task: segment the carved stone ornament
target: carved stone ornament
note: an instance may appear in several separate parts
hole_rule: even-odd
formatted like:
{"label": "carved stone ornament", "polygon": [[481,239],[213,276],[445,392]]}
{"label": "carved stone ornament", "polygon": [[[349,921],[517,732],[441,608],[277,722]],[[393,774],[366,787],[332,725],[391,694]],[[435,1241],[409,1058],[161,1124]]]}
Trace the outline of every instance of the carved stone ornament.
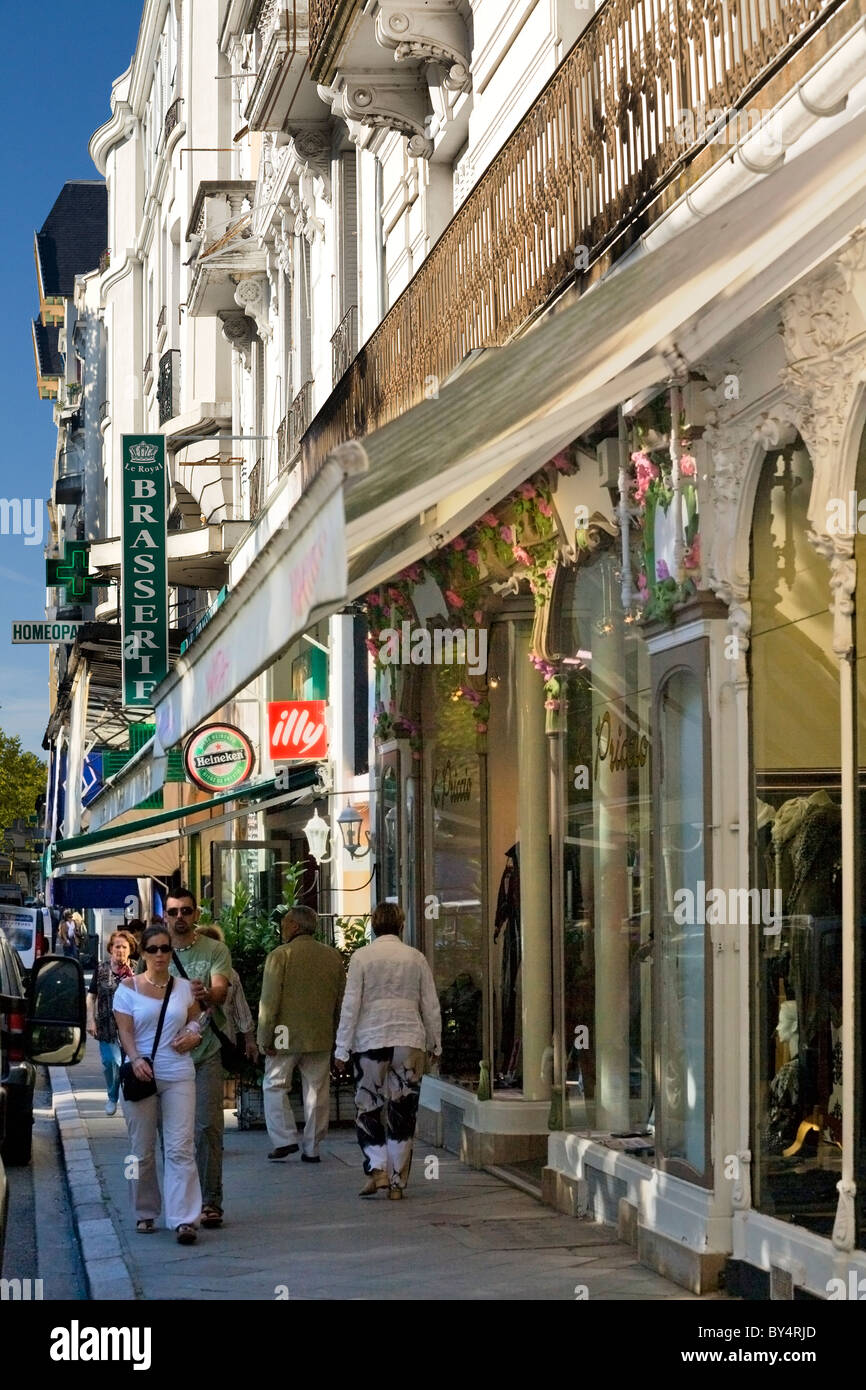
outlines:
{"label": "carved stone ornament", "polygon": [[433,152],[433,143],[427,133],[427,90],[414,73],[375,73],[344,74],[342,85],[331,88],[319,86],[319,94],[330,105],[334,115],[347,123],[349,134],[353,139],[353,123],[367,129],[389,129],[407,136],[409,152],[413,157],[426,158]]}
{"label": "carved stone ornament", "polygon": [[285,149],[284,157],[293,161],[297,169],[298,180],[302,181],[305,177],[320,179],[323,185],[322,197],[326,203],[331,203],[331,142],[327,132],[314,127],[307,127],[291,134]]}
{"label": "carved stone ornament", "polygon": [[237,304],[254,322],[259,335],[264,339],[270,339],[273,330],[269,322],[268,311],[268,285],[267,276],[263,274],[244,276],[237,283],[234,297]]}
{"label": "carved stone ornament", "polygon": [[830,536],[809,532],[808,539],[813,546],[829,562],[831,599],[829,609],[833,619],[833,650],[839,656],[846,656],[853,650],[853,634],[854,596],[856,588],[856,564],[854,558],[854,536]]}
{"label": "carved stone ornament", "polygon": [[397,62],[437,63],[445,68],[445,84],[451,91],[467,91],[471,85],[467,36],[465,25],[454,4],[447,1],[436,4],[417,5],[382,0],[376,22],[376,38],[381,47],[393,50]]}
{"label": "carved stone ornament", "polygon": [[750,1175],[752,1156],[750,1150],[737,1151],[739,1177],[735,1180],[732,1191],[732,1205],[735,1210],[745,1210],[751,1208],[751,1190]]}
{"label": "carved stone ornament", "polygon": [[855,1247],[855,1235],[856,1231],[855,1208],[856,1183],[842,1179],[836,1184],[839,1195],[836,1214],[832,1234],[832,1243],[835,1248],[844,1251],[852,1251]]}
{"label": "carved stone ornament", "polygon": [[251,319],[241,309],[234,311],[222,311],[218,314],[222,324],[223,336],[230,346],[240,354],[244,366],[248,371],[250,364],[250,350],[255,331],[255,327]]}

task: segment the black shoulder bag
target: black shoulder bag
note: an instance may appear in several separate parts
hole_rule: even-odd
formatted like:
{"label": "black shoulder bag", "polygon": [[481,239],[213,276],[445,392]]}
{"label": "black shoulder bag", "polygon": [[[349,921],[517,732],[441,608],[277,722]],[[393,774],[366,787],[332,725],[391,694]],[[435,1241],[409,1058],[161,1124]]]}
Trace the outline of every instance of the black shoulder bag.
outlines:
{"label": "black shoulder bag", "polygon": [[[148,1080],[141,1080],[135,1075],[132,1062],[122,1056],[120,1071],[120,1082],[124,1099],[128,1102],[137,1102],[156,1094],[157,1090],[155,1075]],[[168,1002],[172,991],[174,980],[170,977],[160,1013],[153,1046],[153,1056],[144,1058],[149,1064],[153,1073],[154,1059],[158,1050]]]}
{"label": "black shoulder bag", "polygon": [[[207,1021],[220,1043],[221,1060],[224,1070],[232,1074],[238,1074],[244,1066],[246,1059],[245,1051],[234,1042],[216,1025],[212,1013],[207,1010],[206,1015]],[[189,981],[189,977],[176,952],[173,952],[173,960],[181,976]]]}

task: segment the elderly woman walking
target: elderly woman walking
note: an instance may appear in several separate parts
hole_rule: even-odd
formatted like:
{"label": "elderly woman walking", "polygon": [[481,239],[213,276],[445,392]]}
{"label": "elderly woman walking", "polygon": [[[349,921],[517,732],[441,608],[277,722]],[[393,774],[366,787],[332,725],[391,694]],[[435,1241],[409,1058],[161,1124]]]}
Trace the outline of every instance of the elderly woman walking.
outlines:
{"label": "elderly woman walking", "polygon": [[120,1048],[113,1008],[115,992],[122,981],[132,976],[132,970],[129,963],[131,952],[130,940],[124,931],[114,931],[108,940],[108,959],[100,963],[92,975],[87,999],[88,1033],[98,1041],[107,1090],[106,1114],[112,1117],[116,1112],[120,1089]]}

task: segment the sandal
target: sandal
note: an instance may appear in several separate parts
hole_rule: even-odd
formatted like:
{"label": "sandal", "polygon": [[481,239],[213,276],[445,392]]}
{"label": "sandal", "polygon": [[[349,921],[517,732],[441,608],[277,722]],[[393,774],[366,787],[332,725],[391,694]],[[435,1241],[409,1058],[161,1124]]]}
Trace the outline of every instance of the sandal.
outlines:
{"label": "sandal", "polygon": [[136,1232],[140,1234],[148,1234],[155,1232],[155,1221],[152,1219],[139,1219],[136,1223]]}
{"label": "sandal", "polygon": [[222,1226],[223,1220],[223,1213],[221,1209],[213,1205],[205,1205],[202,1210],[201,1219],[202,1226],[209,1228],[217,1228]]}
{"label": "sandal", "polygon": [[179,1244],[190,1244],[195,1243],[197,1236],[195,1227],[189,1224],[182,1224],[177,1228],[176,1237]]}

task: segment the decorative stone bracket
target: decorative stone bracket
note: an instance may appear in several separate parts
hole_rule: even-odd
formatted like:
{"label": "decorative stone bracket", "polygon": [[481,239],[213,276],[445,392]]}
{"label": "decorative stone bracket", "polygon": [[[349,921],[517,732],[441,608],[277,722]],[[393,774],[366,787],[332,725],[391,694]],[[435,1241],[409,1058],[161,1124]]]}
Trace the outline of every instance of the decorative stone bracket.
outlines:
{"label": "decorative stone bracket", "polygon": [[444,3],[420,6],[382,0],[376,22],[376,38],[381,47],[394,50],[396,62],[420,61],[440,65],[445,69],[443,81],[450,91],[467,91],[471,85],[466,29],[461,17],[452,4]]}
{"label": "decorative stone bracket", "polygon": [[331,108],[333,114],[347,124],[350,138],[357,144],[364,128],[371,129],[383,128],[399,132],[408,137],[410,154],[414,157],[429,157],[433,150],[433,143],[427,133],[427,91],[415,73],[359,73],[343,73],[341,85],[329,88],[319,85],[319,95]]}
{"label": "decorative stone bracket", "polygon": [[255,326],[250,318],[242,309],[235,311],[223,311],[218,314],[222,324],[222,332],[225,339],[241,356],[245,369],[249,369],[250,361],[250,350],[255,331]]}
{"label": "decorative stone bracket", "polygon": [[273,331],[269,321],[268,310],[268,279],[265,273],[242,277],[237,284],[234,297],[236,302],[247,316],[254,321],[257,332],[264,339],[270,339]]}

